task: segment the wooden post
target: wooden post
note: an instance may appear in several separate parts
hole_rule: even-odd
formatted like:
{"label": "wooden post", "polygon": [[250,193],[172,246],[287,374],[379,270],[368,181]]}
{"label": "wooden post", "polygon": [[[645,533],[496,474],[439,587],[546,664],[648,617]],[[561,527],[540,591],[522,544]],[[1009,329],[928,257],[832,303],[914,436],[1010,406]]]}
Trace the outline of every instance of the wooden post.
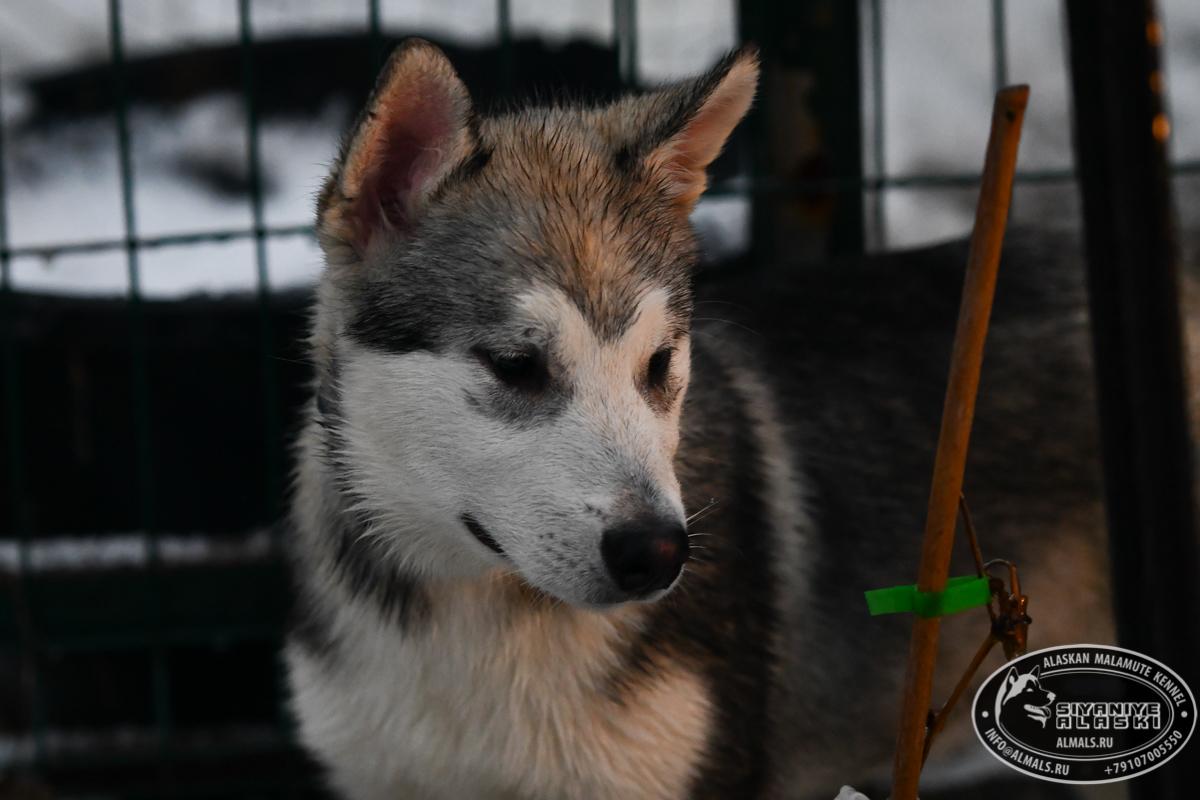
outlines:
{"label": "wooden post", "polygon": [[[1012,187],[1022,122],[1029,92],[1028,85],[1004,88],[996,94],[990,133],[953,348],[923,540],[917,587],[920,592],[941,592],[946,585],[983,354]],[[916,617],[913,626],[893,777],[892,800],[914,800],[917,796],[940,625],[938,617]]]}

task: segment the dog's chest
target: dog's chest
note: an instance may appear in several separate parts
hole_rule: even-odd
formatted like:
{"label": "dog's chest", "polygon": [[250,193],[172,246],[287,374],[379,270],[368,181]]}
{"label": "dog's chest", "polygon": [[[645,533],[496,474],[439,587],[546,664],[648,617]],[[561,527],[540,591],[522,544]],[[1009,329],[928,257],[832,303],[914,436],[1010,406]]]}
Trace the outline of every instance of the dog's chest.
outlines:
{"label": "dog's chest", "polygon": [[297,704],[301,706],[305,738],[333,767],[335,780],[353,796],[369,798],[416,794],[434,797],[685,797],[709,737],[710,709],[703,680],[677,663],[666,663],[623,684],[619,679],[628,627],[623,620],[567,609],[513,609],[508,593],[488,590],[438,598],[428,619],[404,634],[364,613],[354,624],[362,628],[328,664],[305,663],[303,654],[291,653]]}

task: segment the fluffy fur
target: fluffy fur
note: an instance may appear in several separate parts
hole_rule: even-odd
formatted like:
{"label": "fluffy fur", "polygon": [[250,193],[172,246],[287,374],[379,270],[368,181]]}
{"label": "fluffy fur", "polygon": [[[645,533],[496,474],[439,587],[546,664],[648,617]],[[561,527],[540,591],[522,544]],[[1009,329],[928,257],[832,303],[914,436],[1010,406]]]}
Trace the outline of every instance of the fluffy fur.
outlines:
{"label": "fluffy fur", "polygon": [[[758,69],[752,50],[736,52],[703,77],[605,107],[537,107],[481,119],[442,53],[415,40],[395,54],[319,199],[318,230],[329,263],[319,287],[312,344],[318,379],[299,453],[293,514],[298,611],[286,652],[300,733],[341,794],[357,800],[406,797],[603,798],[831,797],[843,783],[881,777],[889,762],[908,623],[866,617],[861,591],[912,578],[965,248],[960,245],[805,271],[777,284],[749,281],[692,291],[696,244],[686,214],[703,189],[705,170],[750,104]],[[1017,559],[1033,602],[1033,644],[1110,640],[1081,270],[1069,244],[1016,234],[1007,245],[966,488],[988,552]],[[671,590],[633,598],[615,586],[599,547],[606,529],[646,518],[688,526],[691,556]],[[967,615],[947,621],[943,661],[949,674],[970,657],[983,622]],[[952,724],[937,754],[959,763],[974,742]]]}

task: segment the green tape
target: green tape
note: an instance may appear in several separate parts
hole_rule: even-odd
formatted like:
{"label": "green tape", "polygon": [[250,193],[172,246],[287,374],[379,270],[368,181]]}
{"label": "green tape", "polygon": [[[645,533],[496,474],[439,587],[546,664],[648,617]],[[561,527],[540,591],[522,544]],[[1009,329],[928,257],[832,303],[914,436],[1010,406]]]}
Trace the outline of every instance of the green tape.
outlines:
{"label": "green tape", "polygon": [[989,578],[971,575],[950,578],[942,592],[920,592],[915,584],[865,591],[869,613],[873,616],[897,613],[913,613],[926,618],[951,615],[968,609],[986,605],[991,597]]}

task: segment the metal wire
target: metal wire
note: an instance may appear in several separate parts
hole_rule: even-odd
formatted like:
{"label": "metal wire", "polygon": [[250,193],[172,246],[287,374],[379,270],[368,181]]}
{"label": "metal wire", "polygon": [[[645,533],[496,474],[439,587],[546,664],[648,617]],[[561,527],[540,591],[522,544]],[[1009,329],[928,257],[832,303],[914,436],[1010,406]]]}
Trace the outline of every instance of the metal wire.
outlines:
{"label": "metal wire", "polygon": [[[39,666],[41,651],[39,647],[29,584],[30,566],[30,538],[32,534],[25,501],[24,440],[21,423],[22,415],[21,367],[11,309],[13,303],[11,279],[11,259],[5,252],[8,239],[7,192],[4,129],[0,124],[0,325],[3,331],[3,357],[6,455],[11,523],[17,539],[18,571],[10,582],[17,641],[22,650],[20,662],[21,676],[25,689],[33,737],[34,758],[43,758],[46,749],[45,733],[47,728],[45,694]],[[0,121],[4,110],[0,107]]]}
{"label": "metal wire", "polygon": [[[239,229],[211,230],[147,237],[103,239],[69,243],[9,248],[0,248],[0,256],[6,264],[13,258],[32,257],[49,261],[64,255],[101,252],[122,249],[147,250],[182,245],[222,242],[255,237],[261,232],[253,228]],[[261,234],[269,238],[303,235],[312,235],[313,230],[311,225],[277,226],[263,225]]]}
{"label": "metal wire", "polygon": [[637,54],[636,0],[613,0],[612,8],[614,24],[614,33],[617,55],[618,76],[624,86],[635,86],[638,78]]}
{"label": "metal wire", "polygon": [[510,93],[514,78],[514,69],[512,47],[512,16],[510,0],[497,0],[496,14],[497,18],[497,35],[498,39],[501,77],[501,88],[506,96]]}
{"label": "metal wire", "polygon": [[993,77],[994,89],[997,91],[1008,84],[1007,44],[1006,23],[1006,0],[992,0],[991,14],[993,57]]}
{"label": "metal wire", "polygon": [[875,179],[881,183],[874,193],[872,209],[872,223],[878,249],[886,248],[885,205],[885,193],[881,191],[887,178],[885,135],[884,55],[882,0],[871,0],[871,63],[872,85],[872,138],[873,166]]}
{"label": "metal wire", "polygon": [[[261,496],[263,501],[262,518],[268,520],[277,519],[281,510],[276,505],[281,494],[284,470],[276,443],[281,439],[282,425],[279,415],[279,383],[277,366],[273,351],[274,334],[270,303],[271,296],[268,267],[267,236],[264,220],[264,204],[260,146],[260,128],[254,66],[254,41],[250,0],[239,0],[239,33],[243,76],[243,94],[246,124],[246,155],[250,181],[250,201],[253,225],[256,274],[256,291],[259,310],[260,344],[260,377],[262,381],[262,411],[264,419],[262,447],[266,458],[264,487]],[[380,49],[378,42],[378,4],[371,4],[372,60],[378,61]],[[280,529],[275,526],[273,539],[276,549],[281,552]]]}
{"label": "metal wire", "polygon": [[[133,248],[143,250],[183,245],[219,242],[258,237],[271,238],[315,235],[311,225],[272,226],[265,225],[261,228],[211,230],[156,236],[91,240],[71,243],[10,247],[0,246],[0,263],[7,265],[15,258],[35,258],[51,261],[62,256]],[[979,177],[976,173],[954,173],[852,177],[781,182],[766,177],[755,180],[740,178],[717,182],[706,192],[706,196],[718,197],[731,195],[800,193],[826,191],[879,191],[889,189],[971,188],[978,185]],[[1050,184],[1075,182],[1076,174],[1071,168],[1018,171],[1016,184]],[[1175,162],[1171,169],[1174,176],[1200,174],[1200,159]]]}
{"label": "metal wire", "polygon": [[[142,528],[147,534],[147,556],[150,572],[157,572],[160,559],[154,509],[153,458],[150,429],[150,398],[146,325],[141,293],[139,252],[134,243],[137,236],[133,166],[121,4],[120,0],[110,0],[108,8],[111,65],[120,175],[120,183],[127,264],[129,313],[138,483],[138,505]],[[160,628],[156,627],[148,638],[151,652],[153,705],[154,720],[160,749],[165,752],[169,749],[171,730],[170,678],[165,647],[158,636]],[[157,610],[162,607],[160,585],[152,586],[150,601]]]}
{"label": "metal wire", "polygon": [[379,0],[368,0],[368,24],[367,24],[370,54],[370,69],[371,77],[381,67],[385,56],[385,50],[382,29],[381,9]]}

